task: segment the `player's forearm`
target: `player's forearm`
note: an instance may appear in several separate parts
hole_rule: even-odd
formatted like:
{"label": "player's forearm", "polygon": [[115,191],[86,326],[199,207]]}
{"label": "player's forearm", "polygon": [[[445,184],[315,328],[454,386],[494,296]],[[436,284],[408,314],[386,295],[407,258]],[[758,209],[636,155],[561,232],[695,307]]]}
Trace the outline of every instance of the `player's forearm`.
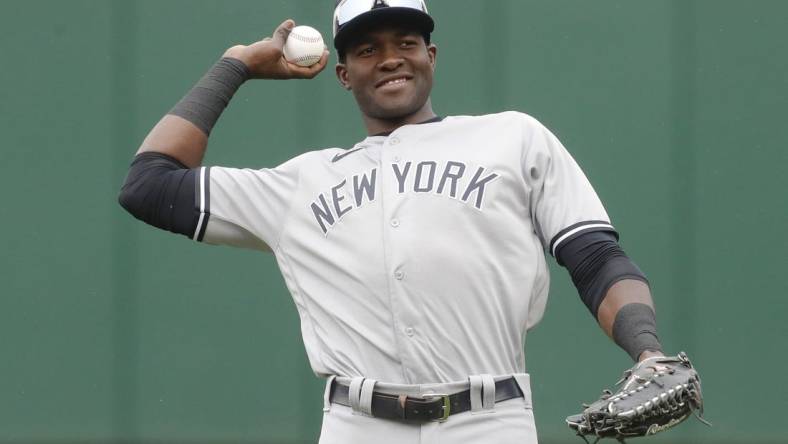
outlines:
{"label": "player's forearm", "polygon": [[218,61],[200,80],[175,106],[170,112],[161,119],[144,140],[137,154],[153,151],[169,155],[189,167],[199,166],[202,162],[210,133],[212,129],[238,89],[250,76],[249,70],[244,63],[239,60],[225,57]]}
{"label": "player's forearm", "polygon": [[616,316],[623,307],[629,304],[636,303],[647,305],[653,309],[653,302],[650,290],[646,283],[638,280],[624,279],[613,284],[606,294],[599,307],[597,315],[597,319],[600,326],[609,337],[613,338],[613,327]]}
{"label": "player's forearm", "polygon": [[600,326],[606,334],[629,353],[635,360],[642,360],[650,357],[663,355],[661,345],[657,336],[656,327],[656,319],[652,297],[648,286],[644,281],[626,279],[615,283],[608,291],[599,308],[597,319]]}
{"label": "player's forearm", "polygon": [[642,359],[647,351],[660,352],[661,348],[656,331],[656,321],[651,294],[645,275],[630,259],[620,247],[614,234],[610,232],[601,231],[583,234],[567,242],[555,253],[559,263],[567,268],[582,300],[605,332],[610,337],[635,360]]}
{"label": "player's forearm", "polygon": [[171,156],[191,168],[201,165],[208,144],[208,136],[192,123],[180,117],[168,114],[159,121],[149,133],[141,145],[136,154],[147,152],[158,152]]}
{"label": "player's forearm", "polygon": [[273,79],[311,79],[318,75],[327,65],[329,52],[325,49],[318,63],[308,66],[301,66],[284,60],[284,45],[295,24],[292,20],[285,20],[274,32],[272,36],[248,45],[236,45],[228,49],[223,56],[200,80],[195,86],[151,131],[145,139],[137,153],[156,152],[165,154],[190,167],[199,166],[202,162],[211,130],[239,87],[247,80],[252,78]]}

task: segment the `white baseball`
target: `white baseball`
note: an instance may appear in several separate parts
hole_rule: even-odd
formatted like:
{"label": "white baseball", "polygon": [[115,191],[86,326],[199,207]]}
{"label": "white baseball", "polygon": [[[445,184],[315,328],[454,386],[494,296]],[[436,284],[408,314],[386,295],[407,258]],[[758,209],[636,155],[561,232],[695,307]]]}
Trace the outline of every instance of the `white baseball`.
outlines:
{"label": "white baseball", "polygon": [[283,48],[285,59],[290,62],[305,67],[313,65],[321,59],[324,51],[324,42],[321,33],[314,28],[307,26],[296,26],[292,30]]}

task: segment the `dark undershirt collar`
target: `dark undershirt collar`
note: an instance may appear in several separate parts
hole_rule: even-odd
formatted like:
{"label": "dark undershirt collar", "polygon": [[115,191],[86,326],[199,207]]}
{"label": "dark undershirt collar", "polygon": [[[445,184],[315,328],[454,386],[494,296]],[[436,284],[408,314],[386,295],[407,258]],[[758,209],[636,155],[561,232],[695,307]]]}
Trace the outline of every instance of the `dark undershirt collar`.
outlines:
{"label": "dark undershirt collar", "polygon": [[[422,122],[417,123],[417,125],[439,122],[443,120],[443,117],[439,116],[436,116],[432,118]],[[369,137],[387,137],[392,134],[394,130],[391,131],[375,134]]]}

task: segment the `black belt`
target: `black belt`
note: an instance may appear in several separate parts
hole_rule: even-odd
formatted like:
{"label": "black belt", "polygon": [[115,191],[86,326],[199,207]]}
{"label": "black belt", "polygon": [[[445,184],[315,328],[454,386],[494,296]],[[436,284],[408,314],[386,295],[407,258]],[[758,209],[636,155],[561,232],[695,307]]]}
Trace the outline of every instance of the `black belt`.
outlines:
{"label": "black belt", "polygon": [[[379,418],[421,422],[446,420],[450,415],[471,410],[470,390],[465,390],[451,395],[439,394],[427,394],[419,396],[393,395],[373,391],[371,408],[373,416]],[[500,402],[516,398],[523,397],[523,393],[514,378],[509,378],[495,382],[495,401]],[[334,381],[331,388],[330,398],[331,402],[350,407],[349,394],[349,386]]]}

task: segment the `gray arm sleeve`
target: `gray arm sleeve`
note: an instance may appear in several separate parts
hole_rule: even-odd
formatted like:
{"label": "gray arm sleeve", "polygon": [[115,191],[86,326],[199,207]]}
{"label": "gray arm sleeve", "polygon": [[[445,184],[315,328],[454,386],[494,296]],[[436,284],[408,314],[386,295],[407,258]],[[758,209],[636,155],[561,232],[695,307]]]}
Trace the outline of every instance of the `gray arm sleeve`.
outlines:
{"label": "gray arm sleeve", "polygon": [[225,57],[219,60],[181,100],[175,106],[169,113],[180,117],[192,123],[208,135],[235,93],[245,81],[251,77],[249,71],[244,63],[237,59]]}

